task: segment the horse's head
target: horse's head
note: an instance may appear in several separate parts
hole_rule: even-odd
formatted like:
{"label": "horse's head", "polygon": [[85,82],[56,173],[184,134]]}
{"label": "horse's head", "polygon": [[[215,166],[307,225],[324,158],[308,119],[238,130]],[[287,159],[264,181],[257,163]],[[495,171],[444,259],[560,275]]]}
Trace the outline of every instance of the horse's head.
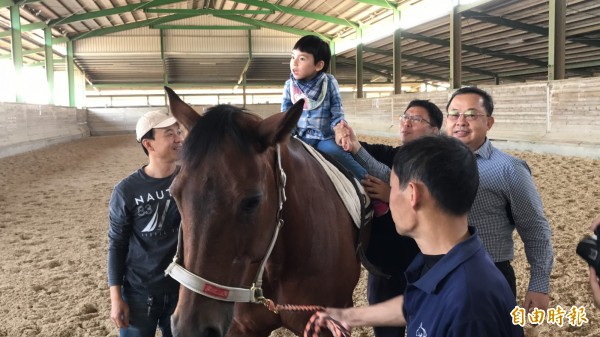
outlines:
{"label": "horse's head", "polygon": [[[166,88],[172,113],[182,126],[188,130],[182,151],[181,170],[171,189],[182,217],[183,266],[189,271],[205,279],[226,287],[249,288],[254,281],[260,264],[268,249],[270,239],[274,231],[278,207],[278,189],[276,175],[276,159],[274,145],[288,139],[302,111],[302,102],[298,102],[290,111],[264,119],[229,105],[220,105],[211,108],[201,116],[184,103],[171,89]],[[181,286],[179,302],[171,320],[175,336],[225,336],[233,317],[233,303],[206,297]],[[204,291],[218,298],[226,296],[226,290],[217,287],[209,288]]]}

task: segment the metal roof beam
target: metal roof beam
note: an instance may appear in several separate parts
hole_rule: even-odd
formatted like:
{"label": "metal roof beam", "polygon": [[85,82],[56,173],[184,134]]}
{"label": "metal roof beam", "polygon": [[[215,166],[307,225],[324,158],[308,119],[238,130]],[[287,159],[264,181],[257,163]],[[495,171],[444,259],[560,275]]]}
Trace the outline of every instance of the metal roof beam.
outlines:
{"label": "metal roof beam", "polygon": [[[30,63],[25,64],[25,66],[30,67],[46,66],[46,62],[44,61],[40,61],[36,62]],[[54,64],[59,63],[65,63],[66,61],[66,59],[53,59],[52,61]]]}
{"label": "metal roof beam", "polygon": [[468,10],[462,12],[462,16],[468,18],[472,18],[480,21],[508,27],[541,35],[548,36],[548,32],[547,28],[540,27],[535,25],[528,24],[521,22],[500,17],[490,15],[483,13]]}
{"label": "metal roof beam", "polygon": [[[391,67],[382,66],[377,64],[367,62],[363,62],[364,68],[371,71],[375,71],[382,76],[385,73],[380,73],[385,71],[386,77],[392,78],[391,72],[393,71]],[[419,77],[423,79],[429,79],[438,81],[447,82],[448,79],[424,73],[407,70],[403,67],[403,73],[408,75],[413,76]],[[343,63],[351,65],[355,65],[356,61],[355,60],[338,56],[336,61]]]}
{"label": "metal roof beam", "polygon": [[[371,67],[371,64],[363,62],[363,67],[371,72],[384,77],[391,81],[393,80],[393,75],[390,74],[383,71],[388,69],[383,69],[379,67]],[[356,62],[352,59],[345,58],[337,56],[339,57],[337,58],[340,63],[348,64],[349,65],[356,66]],[[382,67],[385,68],[387,67]]]}
{"label": "metal roof beam", "polygon": [[215,25],[211,26],[197,25],[152,25],[148,28],[155,29],[172,29],[177,30],[175,29],[196,30],[257,30],[261,28],[256,26],[251,25],[237,26],[219,26]]}
{"label": "metal roof beam", "polygon": [[[484,22],[491,23],[536,34],[547,37],[548,35],[548,29],[543,27],[535,26],[537,25],[528,24],[517,21],[473,11],[468,10],[462,13],[463,17],[472,18]],[[577,43],[583,44],[596,47],[600,47],[600,41],[587,39],[582,39],[574,36],[572,37],[567,37],[567,40]]]}
{"label": "metal roof beam", "polygon": [[396,9],[398,8],[398,4],[392,1],[384,0],[354,0],[357,2],[368,4],[368,5],[380,7],[390,9]]}
{"label": "metal roof beam", "polygon": [[[129,90],[137,88],[154,88],[161,89],[165,85],[161,82],[128,83],[122,82],[124,83],[106,83],[94,84],[94,86],[86,85],[86,89],[91,90],[94,88],[101,90],[116,89],[127,89]],[[193,83],[170,83],[168,87],[175,88],[186,88],[209,87],[221,87],[228,88],[229,91],[232,85],[235,85],[235,81],[231,82],[215,82]],[[276,82],[254,82],[246,83],[246,87],[281,87],[281,81]]]}
{"label": "metal roof beam", "polygon": [[150,13],[157,13],[180,14],[185,14],[208,15],[243,15],[250,14],[248,15],[265,14],[273,14],[275,11],[267,9],[268,10],[226,10],[204,9],[180,9],[158,8],[145,8],[143,12]]}
{"label": "metal roof beam", "polygon": [[48,21],[48,26],[53,27],[58,25],[62,25],[75,22],[93,19],[95,18],[118,14],[140,10],[148,7],[159,6],[174,3],[186,1],[187,0],[156,0],[152,1],[149,1],[106,9],[79,14],[73,15],[66,17],[53,19]]}
{"label": "metal roof beam", "polygon": [[40,47],[40,48],[31,49],[27,50],[23,50],[23,55],[27,55],[39,53],[45,52],[45,48],[44,47]]}
{"label": "metal roof beam", "polygon": [[[42,22],[34,22],[36,23],[26,24],[21,26],[21,32],[25,32],[32,31],[38,29],[43,29],[47,27],[46,23]],[[9,29],[8,31],[4,31],[0,32],[0,37],[6,37],[11,36],[11,32]]]}
{"label": "metal roof beam", "polygon": [[241,3],[254,6],[261,8],[265,8],[280,12],[322,21],[328,22],[336,25],[350,27],[355,29],[359,28],[359,24],[356,22],[316,13],[299,9],[292,7],[285,6],[268,3],[263,1],[253,0],[231,0],[237,3]]}
{"label": "metal roof beam", "polygon": [[62,37],[54,38],[53,36],[52,41],[53,45],[69,42],[67,41],[71,40],[67,37]]}
{"label": "metal roof beam", "polygon": [[570,35],[572,38],[576,38],[584,36],[591,33],[597,33],[600,29],[600,24],[596,24],[588,26],[587,26],[569,30]]}
{"label": "metal roof beam", "polygon": [[73,41],[85,38],[96,37],[118,32],[129,30],[137,28],[169,22],[193,17],[198,15],[192,15],[175,14],[167,16],[135,22],[111,27],[98,29],[84,33],[79,34],[71,37],[71,41]]}
{"label": "metal roof beam", "polygon": [[36,2],[40,2],[44,0],[23,0],[19,1],[5,0],[0,0],[0,8],[14,6],[12,5],[20,6],[26,4]]}
{"label": "metal roof beam", "polygon": [[225,19],[239,22],[247,24],[280,31],[302,36],[309,35],[316,35],[320,37],[328,42],[332,40],[332,37],[311,31],[304,30],[290,27],[282,25],[275,24],[253,19],[248,18],[241,16],[229,16],[215,15],[215,17],[219,17]]}
{"label": "metal roof beam", "polygon": [[474,8],[478,7],[485,4],[497,0],[481,0],[474,2],[464,5],[458,5],[458,7],[456,11],[457,13],[461,13],[465,11],[470,10]]}
{"label": "metal roof beam", "polygon": [[[547,69],[526,69],[524,70],[519,70],[500,73],[497,76],[501,78],[514,77],[538,74],[543,74],[547,73]],[[587,68],[600,67],[600,61],[592,61],[588,62],[584,62],[571,64],[566,64],[566,70],[571,72],[577,71],[581,72],[583,68]],[[476,77],[472,77],[467,80],[479,80],[482,78]],[[588,71],[588,76],[592,76],[594,72]]]}
{"label": "metal roof beam", "polygon": [[[405,54],[401,54],[401,58],[409,61],[413,61],[425,64],[429,64],[437,66],[443,68],[449,68],[449,62],[444,62],[432,60],[421,57],[410,55]],[[472,67],[464,66],[462,68],[467,71],[473,73],[479,74],[491,77],[496,77],[497,75],[496,73]],[[379,48],[363,47],[364,51],[377,54],[393,57],[393,52],[380,49]]]}
{"label": "metal roof beam", "polygon": [[[484,48],[477,47],[469,45],[462,44],[462,49],[467,51],[513,61],[537,66],[542,67],[546,69],[548,65],[544,62],[519,56],[509,54]],[[449,41],[436,38],[408,32],[402,30],[402,36],[411,39],[415,40],[448,47],[451,45]]]}

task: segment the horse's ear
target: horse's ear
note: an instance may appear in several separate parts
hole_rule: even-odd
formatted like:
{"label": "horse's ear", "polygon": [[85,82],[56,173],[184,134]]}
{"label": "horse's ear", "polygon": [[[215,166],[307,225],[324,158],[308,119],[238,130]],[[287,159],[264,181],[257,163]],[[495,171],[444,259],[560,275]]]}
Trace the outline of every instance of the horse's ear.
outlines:
{"label": "horse's ear", "polygon": [[304,104],[304,99],[299,99],[289,110],[284,113],[275,114],[263,120],[258,127],[258,131],[259,141],[263,148],[259,150],[261,151],[284,140],[285,138],[290,136],[292,131],[296,125],[302,113]]}
{"label": "horse's ear", "polygon": [[164,88],[168,96],[169,100],[169,104],[171,112],[178,122],[189,131],[198,121],[201,117],[193,108],[186,103],[182,101],[178,95],[170,88],[165,86]]}

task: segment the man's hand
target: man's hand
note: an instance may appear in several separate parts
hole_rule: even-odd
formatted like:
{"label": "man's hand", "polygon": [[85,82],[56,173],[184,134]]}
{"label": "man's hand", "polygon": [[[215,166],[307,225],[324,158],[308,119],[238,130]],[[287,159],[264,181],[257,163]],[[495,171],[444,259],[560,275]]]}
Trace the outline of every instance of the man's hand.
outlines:
{"label": "man's hand", "polygon": [[122,298],[120,292],[122,287],[118,286],[110,286],[111,304],[111,310],[110,317],[112,321],[113,321],[117,328],[128,328],[130,310],[128,305]]}
{"label": "man's hand", "polygon": [[531,312],[535,308],[546,311],[549,305],[549,295],[543,293],[528,291],[525,296],[524,307],[527,312]]}
{"label": "man's hand", "polygon": [[351,328],[348,323],[344,321],[344,313],[345,309],[335,308],[327,308],[322,312],[317,312],[317,316],[316,325],[323,327],[328,327],[327,321],[330,318],[340,323],[342,327],[351,332]]}
{"label": "man's hand", "polygon": [[117,328],[127,328],[129,320],[129,307],[125,301],[122,300],[118,301],[111,301],[111,320],[113,321]]}
{"label": "man's hand", "polygon": [[336,143],[340,146],[346,151],[351,153],[356,154],[361,147],[357,137],[352,128],[343,120],[334,127],[335,139]]}
{"label": "man's hand", "polygon": [[335,136],[335,141],[338,145],[343,147],[342,144],[342,139],[347,138],[349,135],[349,130],[346,128],[347,124],[344,120],[340,121],[336,126],[335,125],[333,129]]}
{"label": "man's hand", "polygon": [[384,202],[389,203],[390,192],[391,190],[390,185],[378,178],[370,175],[366,175],[366,176],[361,182],[366,191],[370,198],[374,199],[378,199]]}

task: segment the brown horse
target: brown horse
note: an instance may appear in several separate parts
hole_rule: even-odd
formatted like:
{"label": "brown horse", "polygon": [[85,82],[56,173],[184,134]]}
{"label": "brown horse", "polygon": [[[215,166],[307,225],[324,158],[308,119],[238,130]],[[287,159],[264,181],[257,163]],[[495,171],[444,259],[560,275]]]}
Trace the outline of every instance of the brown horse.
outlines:
{"label": "brown horse", "polygon": [[[185,103],[169,88],[165,88],[168,94],[172,113],[188,131],[182,152],[182,168],[172,187],[182,218],[180,244],[183,248],[183,264],[176,267],[182,276],[178,280],[186,287],[181,287],[178,305],[172,317],[173,332],[177,336],[268,336],[272,330],[284,326],[296,334],[301,333],[311,313],[284,312],[272,313],[265,306],[253,303],[263,301],[262,294],[276,303],[346,307],[352,305],[352,294],[360,273],[360,264],[355,253],[357,233],[349,214],[323,169],[307,152],[299,141],[290,136],[302,111],[302,102],[297,103],[286,113],[280,113],[264,119],[229,105],[214,106],[201,116]],[[279,219],[283,225],[277,236]],[[280,172],[287,173],[287,183]],[[264,275],[260,270],[265,259]],[[283,203],[283,191],[288,197]],[[274,245],[269,257],[271,241]]]}

